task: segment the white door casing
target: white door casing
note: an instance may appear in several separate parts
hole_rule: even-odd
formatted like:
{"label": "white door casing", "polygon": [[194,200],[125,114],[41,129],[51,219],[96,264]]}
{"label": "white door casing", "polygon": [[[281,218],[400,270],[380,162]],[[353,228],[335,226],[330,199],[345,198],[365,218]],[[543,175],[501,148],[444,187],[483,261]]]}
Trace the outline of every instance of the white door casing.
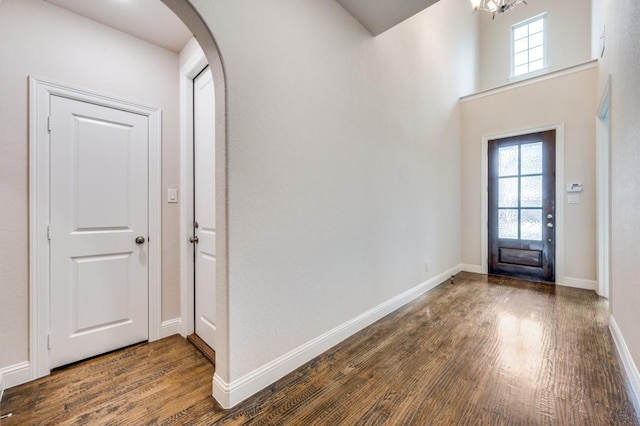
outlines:
{"label": "white door casing", "polygon": [[611,274],[610,264],[611,258],[611,204],[610,199],[611,195],[611,151],[610,126],[611,120],[610,113],[611,79],[610,74],[601,98],[596,119],[596,165],[597,187],[597,202],[598,266],[597,270],[598,278],[597,294],[608,299],[610,290]]}
{"label": "white door casing", "polygon": [[181,201],[180,212],[181,218],[180,229],[181,277],[180,282],[181,294],[181,335],[185,337],[195,332],[194,320],[195,316],[194,302],[195,298],[194,271],[195,253],[193,245],[189,240],[194,234],[194,165],[193,114],[194,100],[193,79],[208,65],[203,52],[199,49],[181,68],[180,72],[181,150],[181,181],[180,185]]}
{"label": "white door casing", "polygon": [[[49,374],[51,367],[48,347],[51,322],[50,308],[51,304],[50,274],[56,273],[50,264],[51,255],[48,234],[51,214],[50,203],[51,172],[50,164],[52,155],[49,142],[49,122],[52,98],[56,96],[139,115],[144,117],[148,141],[148,149],[145,159],[147,165],[147,231],[144,251],[146,256],[148,276],[148,295],[144,302],[147,328],[145,337],[152,341],[160,337],[161,310],[161,111],[157,108],[142,105],[34,76],[30,76],[29,164],[30,190],[30,258],[30,358],[31,380]],[[75,271],[81,275],[101,262],[87,262]],[[118,255],[107,255],[114,263],[123,262],[117,258],[127,252],[117,249]],[[140,255],[140,249],[136,246],[131,252]],[[104,307],[100,306],[102,319],[106,316]],[[52,237],[56,239],[56,230],[51,227]],[[91,328],[85,317],[84,328]],[[116,274],[110,267],[107,276]],[[94,227],[82,224],[81,229]],[[92,244],[87,240],[81,244]]]}
{"label": "white door casing", "polygon": [[49,232],[51,280],[50,369],[148,339],[148,253],[147,249],[148,229],[148,117],[133,113],[58,96],[50,96],[51,111],[49,120],[51,169],[50,228]]}
{"label": "white door casing", "polygon": [[194,224],[194,235],[198,238],[195,246],[195,333],[207,343],[215,351],[216,319],[216,228],[215,173],[215,124],[213,120],[215,107],[213,78],[210,69],[206,68],[194,80],[193,88],[194,122]]}
{"label": "white door casing", "polygon": [[[225,73],[215,43],[203,45],[204,51],[196,49],[187,57],[180,69],[181,153],[181,223],[180,227],[181,279],[181,334],[186,337],[194,332],[194,251],[189,239],[193,234],[193,80],[208,63],[211,68],[215,87],[215,110],[211,113],[215,120],[216,143],[216,178],[215,182],[216,206],[216,367],[213,379],[213,397],[224,407],[230,407],[235,403],[231,383],[229,333],[229,277],[228,224],[227,149],[227,132]],[[200,45],[210,37],[210,33],[205,32],[197,39]],[[164,4],[177,3],[170,0],[163,0]]]}

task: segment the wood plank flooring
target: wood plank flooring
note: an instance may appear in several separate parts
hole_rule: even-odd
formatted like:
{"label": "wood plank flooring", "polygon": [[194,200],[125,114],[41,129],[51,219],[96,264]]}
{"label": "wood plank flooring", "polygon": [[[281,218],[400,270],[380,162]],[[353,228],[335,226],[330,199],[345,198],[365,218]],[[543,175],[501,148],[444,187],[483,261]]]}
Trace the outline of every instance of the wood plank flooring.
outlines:
{"label": "wood plank flooring", "polygon": [[341,343],[230,411],[221,410],[210,396],[213,365],[187,341],[176,336],[149,344],[142,344],[55,371],[51,376],[6,391],[0,411],[14,414],[1,425],[238,425],[639,425],[629,399],[607,325],[606,304],[592,292],[464,273]]}
{"label": "wood plank flooring", "polygon": [[215,351],[204,342],[201,337],[194,333],[187,336],[187,340],[191,343],[197,348],[198,348],[203,355],[210,360],[215,368]]}

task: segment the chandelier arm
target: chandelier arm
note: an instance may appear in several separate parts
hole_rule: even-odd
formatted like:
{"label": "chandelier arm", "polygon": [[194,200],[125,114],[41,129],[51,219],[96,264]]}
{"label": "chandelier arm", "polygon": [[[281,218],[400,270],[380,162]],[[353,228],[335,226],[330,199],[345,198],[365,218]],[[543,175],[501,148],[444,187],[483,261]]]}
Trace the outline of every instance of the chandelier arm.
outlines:
{"label": "chandelier arm", "polygon": [[474,13],[477,11],[481,11],[486,12],[491,14],[493,19],[498,14],[504,13],[510,10],[514,7],[521,3],[527,4],[526,0],[470,0]]}

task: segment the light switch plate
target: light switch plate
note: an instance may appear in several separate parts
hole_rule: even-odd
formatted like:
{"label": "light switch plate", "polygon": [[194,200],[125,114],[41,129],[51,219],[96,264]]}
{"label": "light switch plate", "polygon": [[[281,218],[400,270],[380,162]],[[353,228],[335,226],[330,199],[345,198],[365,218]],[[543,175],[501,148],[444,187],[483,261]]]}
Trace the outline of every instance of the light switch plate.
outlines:
{"label": "light switch plate", "polygon": [[178,197],[177,193],[179,191],[176,189],[168,189],[167,192],[167,202],[170,203],[178,203]]}
{"label": "light switch plate", "polygon": [[578,194],[568,194],[567,200],[568,204],[579,204],[580,202],[580,195]]}

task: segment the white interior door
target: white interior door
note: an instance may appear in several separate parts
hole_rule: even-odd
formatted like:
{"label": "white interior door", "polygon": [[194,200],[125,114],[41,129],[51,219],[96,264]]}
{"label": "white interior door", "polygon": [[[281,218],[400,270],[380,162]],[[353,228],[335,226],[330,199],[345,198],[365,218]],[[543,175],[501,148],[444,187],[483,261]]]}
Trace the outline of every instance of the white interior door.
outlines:
{"label": "white interior door", "polygon": [[214,91],[213,79],[210,69],[208,67],[194,79],[194,220],[195,224],[194,234],[197,238],[195,246],[195,333],[209,346],[215,350],[216,321],[216,234],[215,219],[216,215],[215,196],[215,152]]}
{"label": "white interior door", "polygon": [[51,96],[50,139],[51,166],[50,231],[51,292],[50,367],[53,368],[148,339],[148,124],[148,117],[137,114],[57,96]]}

